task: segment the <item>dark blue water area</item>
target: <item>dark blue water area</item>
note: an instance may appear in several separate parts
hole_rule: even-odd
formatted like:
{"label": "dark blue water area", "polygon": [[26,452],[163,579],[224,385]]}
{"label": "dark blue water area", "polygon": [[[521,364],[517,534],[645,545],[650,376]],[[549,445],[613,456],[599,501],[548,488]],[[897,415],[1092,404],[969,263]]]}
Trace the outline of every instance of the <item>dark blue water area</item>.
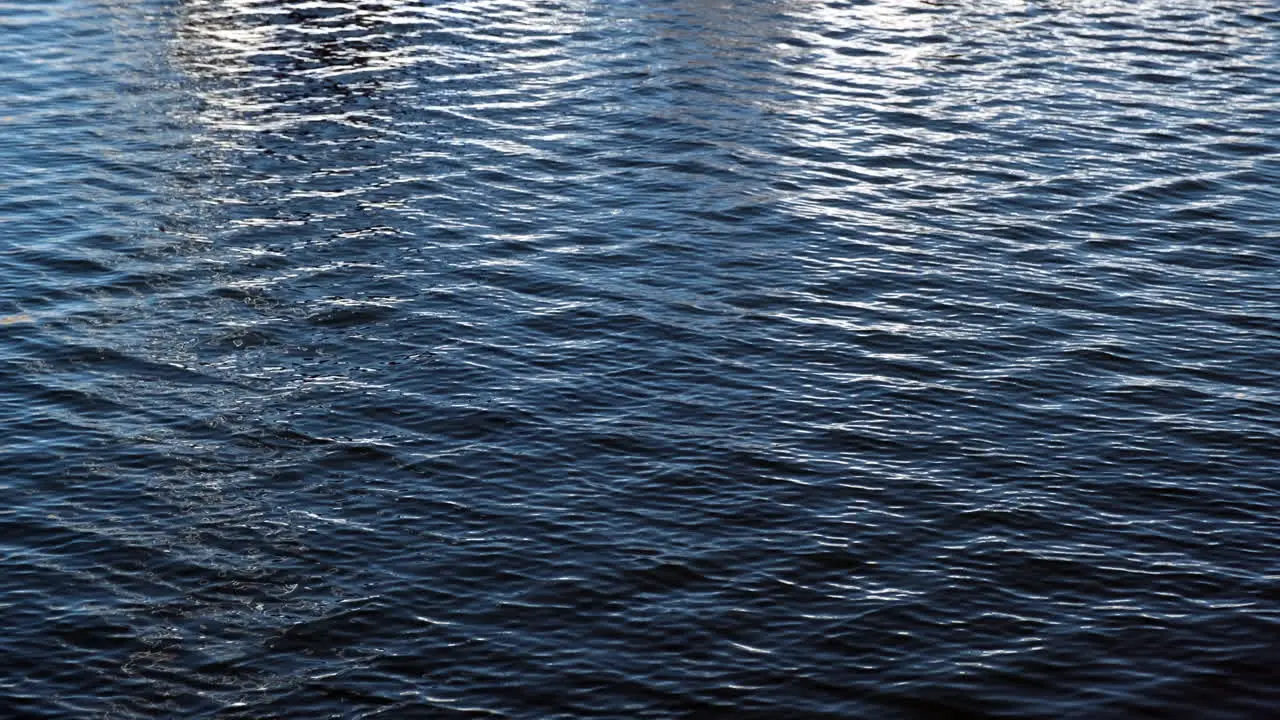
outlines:
{"label": "dark blue water area", "polygon": [[1268,0],[11,0],[0,4],[0,603],[0,718],[1269,718],[1280,704],[1280,8]]}

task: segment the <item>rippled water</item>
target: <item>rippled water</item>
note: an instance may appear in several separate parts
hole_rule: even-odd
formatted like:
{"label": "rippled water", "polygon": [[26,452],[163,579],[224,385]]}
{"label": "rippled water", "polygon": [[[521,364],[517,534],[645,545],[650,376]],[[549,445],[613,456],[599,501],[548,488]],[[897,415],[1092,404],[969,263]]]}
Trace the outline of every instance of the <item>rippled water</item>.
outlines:
{"label": "rippled water", "polygon": [[4,717],[127,718],[625,718],[1268,717],[1280,700],[1280,11],[1269,0],[534,0],[10,0],[0,3],[0,423]]}

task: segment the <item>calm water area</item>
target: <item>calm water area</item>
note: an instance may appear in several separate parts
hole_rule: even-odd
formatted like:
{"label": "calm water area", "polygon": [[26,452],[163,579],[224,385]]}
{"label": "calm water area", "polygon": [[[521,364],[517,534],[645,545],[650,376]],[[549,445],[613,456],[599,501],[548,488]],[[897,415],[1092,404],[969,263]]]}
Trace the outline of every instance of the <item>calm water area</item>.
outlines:
{"label": "calm water area", "polygon": [[932,719],[1280,718],[1280,4],[1267,0],[0,0],[0,719],[669,718],[928,720]]}

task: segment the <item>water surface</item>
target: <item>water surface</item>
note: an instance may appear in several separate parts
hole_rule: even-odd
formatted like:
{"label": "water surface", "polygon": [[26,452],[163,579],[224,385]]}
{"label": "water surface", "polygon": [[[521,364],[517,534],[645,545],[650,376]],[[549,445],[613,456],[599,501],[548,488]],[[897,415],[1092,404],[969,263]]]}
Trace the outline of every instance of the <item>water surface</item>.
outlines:
{"label": "water surface", "polygon": [[1267,717],[1280,703],[1275,667],[1280,658],[1280,415],[1280,11],[1264,0],[914,0],[320,1],[282,0],[11,0],[0,5],[0,385],[4,654],[0,704],[10,718],[615,718]]}

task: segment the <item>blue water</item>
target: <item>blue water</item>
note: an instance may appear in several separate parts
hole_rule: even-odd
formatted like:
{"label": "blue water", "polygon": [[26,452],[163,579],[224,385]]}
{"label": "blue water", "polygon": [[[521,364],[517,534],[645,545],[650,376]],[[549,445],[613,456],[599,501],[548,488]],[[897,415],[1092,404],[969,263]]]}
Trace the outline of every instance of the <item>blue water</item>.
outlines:
{"label": "blue water", "polygon": [[1280,705],[1280,10],[1270,0],[306,0],[11,0],[0,4],[0,604],[0,718],[1268,718]]}

